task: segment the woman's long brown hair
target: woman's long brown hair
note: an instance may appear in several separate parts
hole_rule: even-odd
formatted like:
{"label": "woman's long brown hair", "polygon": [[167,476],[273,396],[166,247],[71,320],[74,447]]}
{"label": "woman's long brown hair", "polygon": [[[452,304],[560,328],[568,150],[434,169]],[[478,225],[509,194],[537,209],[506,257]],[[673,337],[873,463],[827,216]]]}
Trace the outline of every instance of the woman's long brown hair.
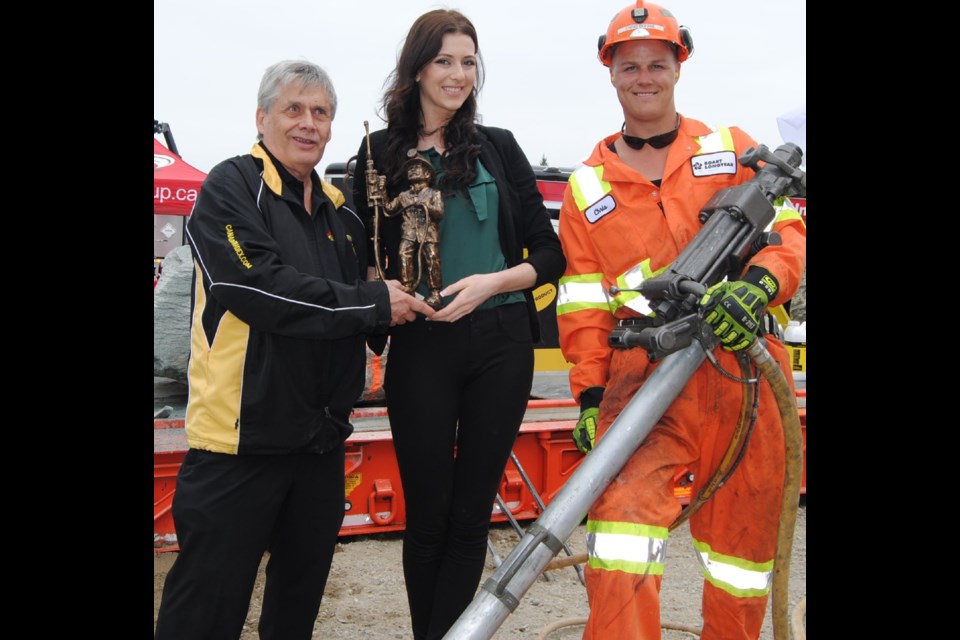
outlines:
{"label": "woman's long brown hair", "polygon": [[406,187],[406,177],[402,169],[407,150],[417,146],[422,121],[419,86],[416,81],[417,74],[438,55],[442,44],[443,36],[450,33],[463,33],[473,40],[477,58],[477,78],[473,91],[443,130],[444,143],[443,172],[439,185],[443,190],[464,192],[476,175],[475,160],[480,151],[477,136],[476,122],[477,96],[483,83],[483,72],[476,31],[469,19],[457,11],[440,9],[422,14],[410,28],[396,65],[386,82],[388,86],[381,103],[381,114],[385,114],[388,129],[386,155],[383,168],[392,192],[397,192]]}

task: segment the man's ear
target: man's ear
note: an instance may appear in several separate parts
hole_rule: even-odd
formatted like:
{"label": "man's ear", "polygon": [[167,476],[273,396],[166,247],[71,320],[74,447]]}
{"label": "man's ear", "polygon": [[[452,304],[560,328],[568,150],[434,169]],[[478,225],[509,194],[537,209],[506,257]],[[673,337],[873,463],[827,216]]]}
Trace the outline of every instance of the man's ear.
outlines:
{"label": "man's ear", "polygon": [[263,120],[265,116],[265,111],[261,107],[257,107],[256,114],[256,125],[258,133],[262,136],[264,132],[263,129]]}

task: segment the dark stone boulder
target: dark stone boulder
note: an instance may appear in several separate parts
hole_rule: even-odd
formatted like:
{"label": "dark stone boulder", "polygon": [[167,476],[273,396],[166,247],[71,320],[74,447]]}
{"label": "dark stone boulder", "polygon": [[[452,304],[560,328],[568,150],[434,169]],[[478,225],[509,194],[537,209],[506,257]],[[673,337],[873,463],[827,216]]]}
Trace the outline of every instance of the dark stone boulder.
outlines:
{"label": "dark stone boulder", "polygon": [[190,342],[191,283],[194,271],[190,247],[185,245],[171,250],[164,259],[161,268],[161,274],[154,289],[154,376],[166,378],[181,382],[186,382]]}

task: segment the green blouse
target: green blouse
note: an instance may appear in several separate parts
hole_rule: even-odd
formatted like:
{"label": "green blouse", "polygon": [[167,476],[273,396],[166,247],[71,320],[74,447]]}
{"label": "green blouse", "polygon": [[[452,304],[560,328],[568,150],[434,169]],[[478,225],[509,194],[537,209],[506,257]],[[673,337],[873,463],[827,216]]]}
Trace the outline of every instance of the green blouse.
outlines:
{"label": "green blouse", "polygon": [[[468,187],[469,198],[465,198],[461,192],[444,193],[444,215],[439,224],[440,240],[439,245],[443,286],[447,286],[469,275],[502,271],[508,268],[500,247],[498,228],[499,206],[499,194],[496,181],[477,158],[476,163],[476,177]],[[486,309],[509,303],[525,301],[522,292],[515,291],[495,295],[480,305],[477,309]],[[421,152],[434,166],[438,179],[441,174],[442,159],[435,148]],[[422,281],[417,291],[425,296],[430,293]],[[448,303],[456,296],[444,296],[444,304]]]}

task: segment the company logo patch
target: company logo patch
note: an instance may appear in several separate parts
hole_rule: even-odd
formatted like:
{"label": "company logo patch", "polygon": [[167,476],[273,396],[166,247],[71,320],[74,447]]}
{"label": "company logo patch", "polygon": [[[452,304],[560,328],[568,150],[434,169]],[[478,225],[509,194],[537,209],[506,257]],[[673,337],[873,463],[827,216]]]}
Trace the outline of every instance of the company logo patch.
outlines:
{"label": "company logo patch", "polygon": [[616,203],[612,196],[609,194],[596,203],[588,207],[584,212],[586,219],[592,224],[596,222],[604,216],[612,212],[616,207]]}
{"label": "company logo patch", "polygon": [[734,151],[721,151],[717,152],[696,156],[691,159],[691,165],[694,176],[701,177],[722,174],[735,174],[737,170],[737,160]]}

